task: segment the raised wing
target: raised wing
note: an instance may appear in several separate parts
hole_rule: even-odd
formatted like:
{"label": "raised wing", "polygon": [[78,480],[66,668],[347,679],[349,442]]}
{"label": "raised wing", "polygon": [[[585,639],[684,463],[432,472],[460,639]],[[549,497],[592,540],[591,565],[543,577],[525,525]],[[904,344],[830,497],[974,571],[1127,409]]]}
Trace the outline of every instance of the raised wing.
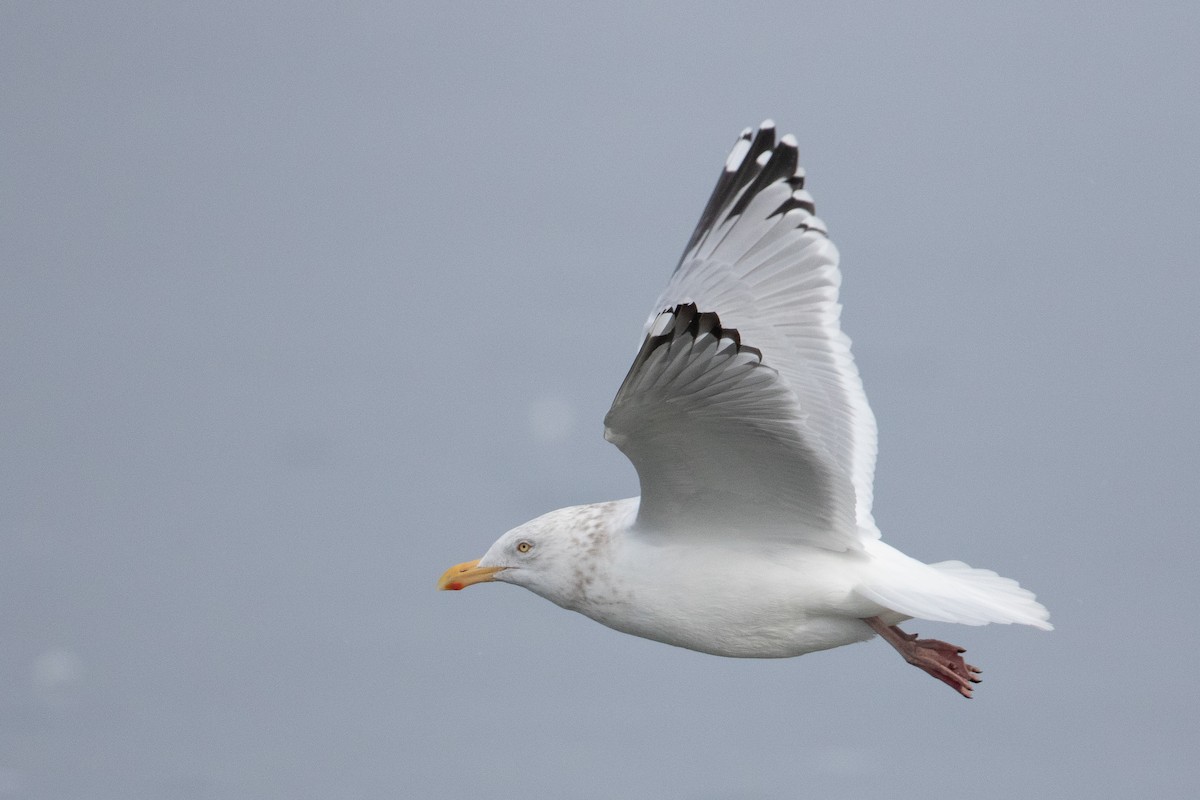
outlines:
{"label": "raised wing", "polygon": [[694,304],[683,304],[658,314],[605,420],[607,437],[634,462],[643,487],[638,522],[651,530],[711,531],[773,537],[841,550],[861,547],[854,519],[854,494],[847,478],[819,448],[820,444],[805,429],[799,399],[758,349],[742,343],[738,331],[723,327],[718,314],[699,311]]}
{"label": "raised wing", "polygon": [[[850,351],[850,341],[840,329],[838,254],[805,189],[795,139],[788,134],[776,144],[774,125],[768,120],[756,132],[744,131],[728,157],[723,172],[676,269],[647,322],[647,336],[659,312],[692,302],[703,311],[717,313],[724,327],[738,330],[743,340],[762,351],[764,365],[772,367],[795,396],[800,410],[797,430],[808,451],[845,476],[853,488],[856,521],[864,536],[878,536],[871,514],[873,475],[877,448],[876,425]],[[793,490],[807,496],[809,489],[798,486]]]}

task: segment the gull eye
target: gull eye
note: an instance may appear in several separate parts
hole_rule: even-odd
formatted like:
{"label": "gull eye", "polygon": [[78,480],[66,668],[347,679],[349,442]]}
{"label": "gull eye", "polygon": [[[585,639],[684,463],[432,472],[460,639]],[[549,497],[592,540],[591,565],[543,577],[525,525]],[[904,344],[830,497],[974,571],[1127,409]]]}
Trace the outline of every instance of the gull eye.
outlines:
{"label": "gull eye", "polygon": [[531,550],[533,546],[531,542],[527,540],[521,540],[516,546],[517,551],[521,553],[527,553]]}

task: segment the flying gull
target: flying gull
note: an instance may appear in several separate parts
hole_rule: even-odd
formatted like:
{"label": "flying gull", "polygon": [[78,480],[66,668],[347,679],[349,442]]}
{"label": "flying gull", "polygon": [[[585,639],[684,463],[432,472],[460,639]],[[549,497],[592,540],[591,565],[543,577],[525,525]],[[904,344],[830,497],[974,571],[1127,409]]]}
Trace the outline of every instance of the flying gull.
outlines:
{"label": "flying gull", "polygon": [[631,460],[638,474],[642,496],[555,510],[504,533],[480,559],[453,566],[440,579],[438,588],[456,590],[491,580],[515,584],[619,631],[702,652],[731,657],[788,658],[880,636],[911,663],[969,698],[981,671],[965,662],[960,647],[904,632],[897,625],[911,618],[968,624],[1021,623],[1050,631],[1048,611],[1014,580],[954,560],[925,565],[883,542],[872,516],[872,485],[877,447],[876,424],[840,323],[838,254],[814,208],[791,134],[776,140],[773,122],[740,135],[676,268],[646,323],[641,347],[605,418],[605,436]]}

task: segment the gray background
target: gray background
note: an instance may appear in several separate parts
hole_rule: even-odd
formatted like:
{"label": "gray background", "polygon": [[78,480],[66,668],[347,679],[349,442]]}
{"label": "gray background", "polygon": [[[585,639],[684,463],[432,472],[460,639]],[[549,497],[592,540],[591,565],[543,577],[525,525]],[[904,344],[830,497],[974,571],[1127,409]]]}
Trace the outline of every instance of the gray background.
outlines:
{"label": "gray background", "polygon": [[[582,10],[562,4],[269,6],[9,3],[0,12],[0,531],[0,798],[666,798],[1191,797],[1197,789],[1197,417],[1200,5],[1004,4],[670,5]],[[770,115],[797,135],[818,206],[843,254],[845,319],[882,432],[875,512],[887,540],[922,559],[959,558],[1022,579],[1051,607],[1058,630],[912,626],[967,646],[988,679],[970,703],[908,666],[879,641],[788,661],[723,660],[620,635],[507,585],[435,593],[443,568],[480,554],[503,530],[556,506],[636,494],[635,472],[600,436],[602,416],[637,344],[639,327],[668,275],[739,129]]]}

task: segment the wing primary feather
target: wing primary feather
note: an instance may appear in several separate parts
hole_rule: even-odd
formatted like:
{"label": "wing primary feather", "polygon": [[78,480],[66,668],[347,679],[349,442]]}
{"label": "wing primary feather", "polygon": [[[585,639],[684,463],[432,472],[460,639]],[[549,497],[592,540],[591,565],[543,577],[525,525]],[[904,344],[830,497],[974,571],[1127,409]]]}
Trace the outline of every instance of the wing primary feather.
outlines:
{"label": "wing primary feather", "polygon": [[728,162],[720,177],[684,250],[685,255],[693,250],[712,229],[726,207],[732,204],[740,191],[750,183],[762,168],[758,161],[759,156],[775,148],[775,133],[773,125],[768,126],[764,124],[755,132],[745,131],[735,145],[736,150],[744,147],[740,142],[748,140],[749,146],[734,170],[730,171]]}
{"label": "wing primary feather", "polygon": [[738,216],[743,213],[751,201],[757,197],[758,193],[775,182],[793,177],[798,167],[798,147],[782,142],[775,147],[766,163],[754,178],[746,190],[730,210],[729,216]]}

